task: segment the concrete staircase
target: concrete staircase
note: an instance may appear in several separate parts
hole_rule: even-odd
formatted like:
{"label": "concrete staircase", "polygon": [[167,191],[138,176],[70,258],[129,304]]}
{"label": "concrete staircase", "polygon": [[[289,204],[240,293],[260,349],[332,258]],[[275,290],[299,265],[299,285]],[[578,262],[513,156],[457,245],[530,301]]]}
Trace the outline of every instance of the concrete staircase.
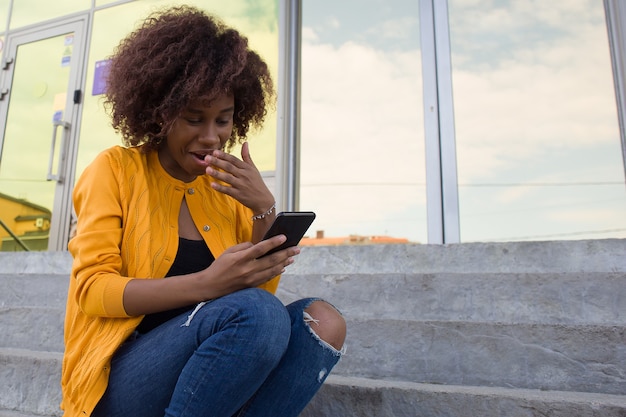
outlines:
{"label": "concrete staircase", "polygon": [[63,348],[63,320],[71,260],[69,253],[38,252],[20,253],[0,252],[0,326],[2,330],[0,338],[0,417],[17,417],[34,415],[59,416],[61,363]]}
{"label": "concrete staircase", "polygon": [[[445,245],[387,245],[306,248],[284,276],[278,295],[285,303],[305,296],[320,296],[340,307],[349,323],[348,351],[301,417],[483,416],[487,417],[560,416],[626,416],[626,240],[594,240],[590,241],[504,243]],[[62,318],[71,259],[67,253],[0,253],[0,328],[4,330],[0,342],[0,417],[59,416],[60,391],[58,385],[62,347]]]}

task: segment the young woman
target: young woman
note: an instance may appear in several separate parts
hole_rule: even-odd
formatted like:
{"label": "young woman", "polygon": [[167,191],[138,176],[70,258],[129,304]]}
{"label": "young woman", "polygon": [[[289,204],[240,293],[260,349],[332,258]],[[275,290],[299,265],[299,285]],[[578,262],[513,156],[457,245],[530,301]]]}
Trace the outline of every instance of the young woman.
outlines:
{"label": "young woman", "polygon": [[[300,251],[295,246],[264,257],[259,257],[285,240],[284,235],[260,241],[275,217],[275,201],[254,164],[245,139],[250,127],[260,127],[275,93],[267,65],[247,44],[247,38],[205,13],[192,7],[174,7],[149,16],[142,26],[122,41],[112,56],[105,100],[115,129],[123,136],[125,146],[105,150],[88,166],[75,186],[74,203],[78,221],[76,234],[68,246],[74,258],[65,319],[65,351],[62,380],[64,416],[110,417],[297,416],[311,399],[341,356],[346,332],[345,321],[334,307],[321,299],[306,299],[284,306],[274,295],[280,275]],[[236,143],[242,143],[241,159],[226,152]]]}

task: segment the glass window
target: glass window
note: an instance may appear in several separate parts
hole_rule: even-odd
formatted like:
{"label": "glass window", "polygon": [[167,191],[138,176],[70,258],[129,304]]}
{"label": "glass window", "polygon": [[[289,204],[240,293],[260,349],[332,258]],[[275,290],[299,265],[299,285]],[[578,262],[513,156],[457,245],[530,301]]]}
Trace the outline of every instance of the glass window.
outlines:
{"label": "glass window", "polygon": [[[146,0],[127,3],[95,12],[92,40],[88,65],[87,81],[76,178],[98,153],[111,146],[121,144],[121,137],[114,132],[110,125],[110,120],[103,107],[101,93],[102,73],[106,65],[106,60],[122,38],[132,31],[150,12],[158,8],[171,6],[171,0],[151,1]],[[187,2],[219,17],[227,24],[236,28],[248,37],[251,48],[255,49],[266,60],[272,71],[275,82],[277,82],[278,52],[278,16],[276,0],[265,0],[257,2],[253,8],[245,0],[226,2],[204,0]],[[266,118],[263,130],[259,132],[249,132],[251,153],[258,168],[264,171],[275,170],[276,138],[276,112],[273,108]]]}
{"label": "glass window", "polygon": [[[0,32],[5,32],[7,28],[6,29],[8,13],[10,2],[10,0],[0,0]],[[2,38],[2,42],[3,41],[0,45],[0,52],[1,52],[3,48],[4,38]]]}
{"label": "glass window", "polygon": [[[74,35],[67,26],[68,32],[48,37],[42,37],[37,33],[29,36],[11,37],[8,44],[9,53],[13,61],[11,68],[10,96],[3,99],[8,106],[2,140],[2,160],[0,164],[0,219],[3,227],[0,231],[1,244],[0,251],[13,251],[25,247],[31,250],[47,250],[51,228],[54,223],[53,215],[58,216],[58,207],[54,203],[62,192],[54,181],[52,175],[64,175],[59,156],[62,151],[66,130],[60,127],[53,129],[53,125],[59,126],[71,119],[67,109],[68,84],[71,84],[71,64],[76,51],[73,47]],[[56,140],[52,141],[53,131]]]}
{"label": "glass window", "polygon": [[449,0],[449,8],[458,165],[461,241],[496,241],[619,238],[626,238],[626,194],[616,106],[603,4],[597,1],[573,0],[554,2],[524,2],[501,0],[478,2]]}
{"label": "glass window", "polygon": [[[89,10],[91,7],[91,0],[64,0],[60,1],[40,0],[14,0],[12,10],[10,28],[14,29],[64,16],[72,13]],[[1,22],[4,27],[4,21]]]}
{"label": "glass window", "polygon": [[327,0],[310,0],[303,4],[300,203],[300,210],[314,210],[318,216],[312,228],[331,238],[352,236],[355,243],[368,243],[368,237],[385,236],[417,242],[427,242],[425,194],[424,139],[418,3],[411,0],[374,1],[342,2]]}
{"label": "glass window", "polygon": [[[107,6],[108,5],[114,3],[119,3],[119,0],[95,0],[95,7]],[[133,0],[126,0],[129,1],[135,1]]]}

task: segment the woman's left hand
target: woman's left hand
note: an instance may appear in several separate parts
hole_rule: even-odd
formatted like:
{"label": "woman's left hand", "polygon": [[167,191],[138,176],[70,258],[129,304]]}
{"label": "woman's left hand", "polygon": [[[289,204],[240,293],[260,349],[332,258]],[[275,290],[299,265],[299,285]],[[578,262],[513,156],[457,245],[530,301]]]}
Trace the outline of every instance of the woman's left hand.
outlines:
{"label": "woman's left hand", "polygon": [[234,156],[222,151],[215,151],[210,155],[205,156],[205,160],[209,165],[206,169],[206,173],[218,181],[210,183],[215,190],[228,195],[234,198],[244,205],[251,209],[255,213],[262,213],[269,209],[274,203],[274,197],[265,184],[259,171],[252,160],[249,150],[249,146],[247,142],[242,144],[241,154],[242,158],[241,160]]}

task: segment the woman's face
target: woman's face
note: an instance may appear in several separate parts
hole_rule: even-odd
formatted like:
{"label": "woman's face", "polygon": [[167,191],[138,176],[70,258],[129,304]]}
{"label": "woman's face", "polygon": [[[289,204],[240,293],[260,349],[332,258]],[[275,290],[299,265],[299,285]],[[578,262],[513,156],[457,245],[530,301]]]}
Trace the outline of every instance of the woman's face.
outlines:
{"label": "woman's face", "polygon": [[160,163],[166,171],[173,177],[186,182],[192,181],[199,175],[204,175],[207,165],[203,158],[214,150],[223,148],[230,137],[233,129],[234,99],[233,95],[223,95],[208,103],[199,100],[192,102],[173,123],[172,128],[168,134],[164,145],[158,150]]}

